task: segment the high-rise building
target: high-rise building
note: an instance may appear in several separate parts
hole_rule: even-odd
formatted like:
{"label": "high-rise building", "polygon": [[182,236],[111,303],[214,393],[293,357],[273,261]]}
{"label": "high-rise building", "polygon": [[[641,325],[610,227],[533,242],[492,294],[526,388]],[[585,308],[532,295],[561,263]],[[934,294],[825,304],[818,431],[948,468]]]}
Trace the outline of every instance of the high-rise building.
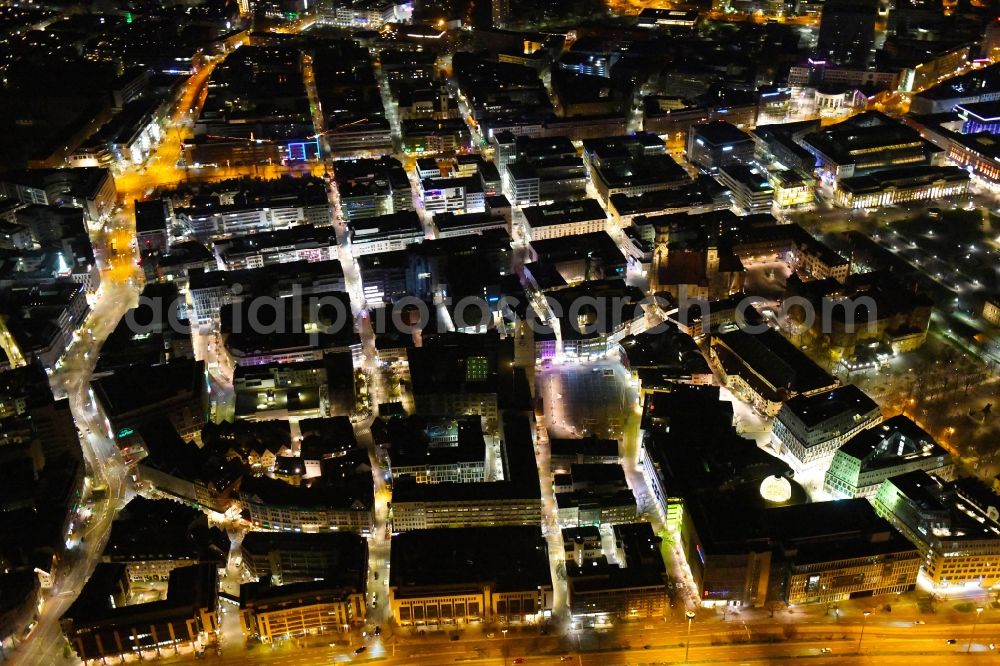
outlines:
{"label": "high-rise building", "polygon": [[824,59],[833,64],[842,65],[850,64],[864,66],[868,64],[874,55],[875,27],[877,9],[875,0],[827,0],[822,9],[817,52],[820,59]]}
{"label": "high-rise building", "polygon": [[502,177],[507,166],[517,158],[517,137],[511,132],[504,131],[495,133],[490,139],[494,152],[494,159],[496,166]]}
{"label": "high-rise building", "polygon": [[1000,58],[1000,17],[997,20],[989,22],[985,29],[983,39],[980,44],[980,49],[979,51],[980,57],[988,58],[994,61]]}
{"label": "high-rise building", "polygon": [[502,28],[507,25],[509,14],[509,0],[491,0],[491,13],[492,25],[497,28]]}

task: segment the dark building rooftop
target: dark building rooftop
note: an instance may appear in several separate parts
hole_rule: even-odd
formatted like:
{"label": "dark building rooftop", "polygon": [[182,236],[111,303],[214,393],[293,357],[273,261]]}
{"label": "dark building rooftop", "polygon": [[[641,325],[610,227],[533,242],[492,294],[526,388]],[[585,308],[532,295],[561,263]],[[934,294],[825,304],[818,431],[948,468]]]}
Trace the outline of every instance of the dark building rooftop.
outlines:
{"label": "dark building rooftop", "polygon": [[[321,574],[326,586],[353,589],[361,592],[365,591],[368,562],[368,552],[366,540],[359,535],[348,532],[290,533],[263,532],[248,532],[240,544],[247,562],[270,562],[276,560],[283,563],[284,567],[296,567],[302,565],[302,561],[317,556],[322,557]],[[288,581],[290,571],[282,571],[282,578]],[[307,573],[321,573],[310,567]]]}
{"label": "dark building rooftop", "polygon": [[117,369],[110,375],[94,380],[92,385],[96,398],[108,416],[113,418],[152,407],[179,396],[192,397],[203,394],[205,385],[205,371],[203,362],[189,359],[178,359],[167,363],[147,367],[133,366]]}
{"label": "dark building rooftop", "polygon": [[185,560],[209,562],[222,566],[227,558],[230,544],[228,536],[216,527],[209,527],[206,515],[202,512],[168,499],[151,500],[135,496],[115,517],[103,556],[113,562],[140,562],[146,560]]}
{"label": "dark building rooftop", "polygon": [[[758,376],[775,390],[797,393],[806,393],[837,384],[837,380],[817,365],[779,333],[771,329],[758,334],[752,334],[739,329],[716,336],[726,349],[720,349],[723,364],[727,371],[739,374],[750,383],[758,378],[749,375],[738,366],[745,366],[748,371]],[[764,393],[770,393],[771,388],[761,387]],[[732,365],[732,360],[740,365]]]}
{"label": "dark building rooftop", "polygon": [[719,147],[744,142],[752,142],[752,138],[749,135],[727,121],[716,121],[714,122],[698,124],[694,126],[695,135],[707,143]]}
{"label": "dark building rooftop", "polygon": [[63,617],[63,622],[70,622],[73,630],[77,637],[84,635],[84,640],[105,630],[123,625],[139,626],[174,621],[183,621],[197,616],[200,610],[214,611],[218,602],[218,578],[215,564],[201,564],[175,568],[170,573],[165,600],[135,605],[114,606],[115,590],[122,576],[122,565],[106,564],[101,563],[94,575],[86,583],[80,596]]}
{"label": "dark building rooftop", "polygon": [[619,456],[619,446],[617,441],[612,439],[601,439],[593,436],[580,439],[554,438],[549,438],[549,445],[552,457],[584,455],[585,456],[599,456],[613,458]]}
{"label": "dark building rooftop", "polygon": [[848,413],[859,415],[866,414],[878,408],[878,404],[854,384],[847,384],[826,392],[816,394],[809,396],[799,395],[792,398],[785,403],[785,409],[792,414],[808,427],[814,427],[841,414]]}
{"label": "dark building rooftop", "polygon": [[620,343],[625,353],[629,368],[636,369],[641,368],[670,370],[684,375],[710,373],[707,362],[691,336],[678,330],[675,325],[664,325],[662,330],[627,336]]}
{"label": "dark building rooftop", "polygon": [[372,424],[372,433],[376,442],[388,448],[393,468],[403,467],[445,465],[454,463],[483,461],[487,452],[482,430],[482,419],[477,416],[431,418],[416,415],[386,420],[378,419]]}
{"label": "dark building rooftop", "polygon": [[802,142],[831,159],[838,164],[853,164],[861,170],[871,158],[865,159],[865,155],[882,151],[920,151],[925,157],[942,150],[921,137],[918,131],[877,111],[868,111],[837,124],[822,129],[804,136]]}
{"label": "dark building rooftop", "polygon": [[597,258],[612,263],[624,263],[625,259],[618,245],[606,231],[602,231],[559,238],[532,241],[531,246],[540,260],[557,263],[563,261],[588,258]]}
{"label": "dark building rooftop", "polygon": [[396,543],[392,553],[390,585],[396,588],[396,596],[418,595],[424,588],[444,586],[459,589],[489,584],[496,591],[527,590],[550,586],[551,582],[546,544],[539,527],[503,526],[483,528],[434,529],[405,532],[394,537]]}
{"label": "dark building rooftop", "polygon": [[897,415],[862,431],[845,443],[838,452],[860,461],[860,472],[901,464],[905,460],[933,457],[949,457],[948,453],[925,431],[904,415]]}
{"label": "dark building rooftop", "polygon": [[689,184],[674,188],[641,193],[641,195],[612,194],[610,198],[611,205],[620,216],[655,213],[672,209],[717,207],[728,210],[729,201],[722,196],[728,191],[713,179],[706,177],[700,177]]}
{"label": "dark building rooftop", "polygon": [[593,199],[585,199],[577,201],[556,202],[551,204],[536,206],[527,206],[522,209],[524,216],[532,228],[537,228],[585,221],[606,219],[606,213],[599,203]]}

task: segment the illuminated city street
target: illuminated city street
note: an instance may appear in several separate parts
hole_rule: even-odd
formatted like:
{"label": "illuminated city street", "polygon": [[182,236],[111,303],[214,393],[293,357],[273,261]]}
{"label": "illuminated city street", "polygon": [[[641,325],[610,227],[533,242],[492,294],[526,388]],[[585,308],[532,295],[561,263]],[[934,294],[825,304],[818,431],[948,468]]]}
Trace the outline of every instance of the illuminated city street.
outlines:
{"label": "illuminated city street", "polygon": [[786,4],[718,0],[699,6],[665,0],[310,2],[299,0],[61,3],[38,0],[1,6],[0,301],[0,665],[47,666],[323,664],[661,666],[668,664],[993,664],[1000,655],[1000,215],[1000,5],[983,1],[933,3],[844,0]]}

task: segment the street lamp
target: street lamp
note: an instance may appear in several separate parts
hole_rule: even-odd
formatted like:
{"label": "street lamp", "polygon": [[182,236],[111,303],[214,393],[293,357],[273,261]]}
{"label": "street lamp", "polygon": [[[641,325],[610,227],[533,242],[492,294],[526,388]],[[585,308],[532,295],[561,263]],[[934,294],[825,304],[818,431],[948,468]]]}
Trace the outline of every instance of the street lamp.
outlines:
{"label": "street lamp", "polygon": [[857,653],[860,654],[862,642],[864,634],[866,620],[869,616],[871,614],[870,611],[864,611],[863,616],[860,635],[857,649]]}
{"label": "street lamp", "polygon": [[688,660],[690,645],[690,634],[691,630],[692,622],[695,617],[695,612],[690,610],[685,613],[688,622],[687,627],[687,631],[685,645],[685,657],[684,662],[686,663]]}
{"label": "street lamp", "polygon": [[969,641],[967,649],[967,653],[971,652],[972,645],[976,627],[981,617],[984,607],[980,606],[975,608],[976,612],[976,616],[970,633]]}

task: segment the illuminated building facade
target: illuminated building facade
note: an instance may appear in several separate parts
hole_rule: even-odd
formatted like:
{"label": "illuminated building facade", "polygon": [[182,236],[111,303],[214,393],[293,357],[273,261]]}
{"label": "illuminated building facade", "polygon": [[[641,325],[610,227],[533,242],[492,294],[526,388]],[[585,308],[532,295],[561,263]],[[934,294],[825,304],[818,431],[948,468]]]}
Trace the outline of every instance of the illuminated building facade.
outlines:
{"label": "illuminated building facade", "polygon": [[949,134],[947,152],[948,159],[966,170],[976,179],[983,182],[992,189],[996,189],[1000,184],[1000,140],[997,135],[986,132],[972,134]]}
{"label": "illuminated building facade", "polygon": [[869,174],[884,169],[895,169],[908,166],[924,166],[937,163],[943,151],[923,138],[918,131],[876,111],[870,111],[855,116],[842,122],[805,135],[799,141],[800,145],[814,155],[819,175],[824,184],[835,186],[842,179]]}
{"label": "illuminated building facade", "polygon": [[310,635],[319,635],[332,632],[347,632],[354,626],[364,621],[366,607],[363,590],[331,587],[327,582],[321,580],[272,587],[267,583],[244,583],[240,589],[240,618],[244,636],[248,639],[256,639],[265,644]]}
{"label": "illuminated building facade", "polygon": [[[862,595],[898,594],[914,589],[921,562],[920,553],[902,538],[887,540],[883,546],[876,542],[869,542],[867,552],[855,557],[838,555],[841,544],[834,543],[816,549],[808,555],[802,554],[788,567],[785,600],[790,604],[841,602]],[[815,556],[816,562],[807,561]]]}
{"label": "illuminated building facade", "polygon": [[666,574],[660,549],[661,539],[655,535],[649,523],[616,524],[613,529],[616,565],[601,560],[600,544],[591,558],[584,557],[580,562],[570,559],[567,563],[569,606],[574,620],[590,617],[599,620],[603,618],[630,619],[663,618],[667,608]]}
{"label": "illuminated building facade", "polygon": [[935,442],[933,438],[905,416],[899,415],[863,431],[856,435],[837,451],[825,477],[824,489],[835,498],[858,498],[875,496],[882,482],[890,477],[916,470],[932,472],[943,478],[950,478],[954,472],[954,465],[950,454]]}
{"label": "illuminated building facade", "polygon": [[828,465],[837,449],[860,431],[881,421],[881,413],[877,404],[852,383],[829,391],[809,396],[797,396],[784,404],[775,419],[772,436],[786,459],[799,468]]}
{"label": "illuminated building facade", "polygon": [[542,240],[580,234],[604,231],[608,228],[607,214],[598,202],[592,199],[578,201],[558,202],[542,206],[531,206],[522,208],[524,220],[523,227],[528,238],[532,240]]}
{"label": "illuminated building facade", "polygon": [[1000,299],[987,299],[984,304],[981,314],[982,318],[994,326],[1000,326]]}
{"label": "illuminated building facade", "polygon": [[71,648],[86,662],[131,654],[150,649],[192,647],[196,653],[203,651],[206,645],[215,641],[218,630],[218,577],[216,564],[200,564],[175,568],[170,573],[165,600],[146,603],[126,604],[129,593],[124,564],[101,563],[84,587],[80,595],[60,621]]}
{"label": "illuminated building facade", "polygon": [[902,202],[933,200],[966,194],[968,192],[970,177],[967,171],[958,167],[912,167],[879,171],[869,175],[841,179],[834,192],[835,203],[846,208],[878,208]]}
{"label": "illuminated building facade", "polygon": [[686,152],[688,161],[707,173],[717,173],[720,167],[727,165],[748,162],[752,158],[755,147],[751,137],[735,126],[725,121],[718,121],[690,126]]}
{"label": "illuminated building facade", "polygon": [[816,180],[812,177],[797,171],[785,170],[774,170],[768,172],[768,178],[773,189],[774,203],[781,208],[786,208],[811,205],[814,201]]}
{"label": "illuminated building facade", "polygon": [[742,164],[732,164],[720,167],[718,181],[730,190],[736,207],[742,214],[768,213],[772,207],[775,193],[766,174]]}
{"label": "illuminated building facade", "polygon": [[915,471],[885,479],[873,501],[876,511],[891,522],[914,543],[924,556],[923,572],[935,587],[990,588],[1000,583],[1000,527],[997,516],[998,496],[978,480],[965,478],[948,483],[923,471]]}

